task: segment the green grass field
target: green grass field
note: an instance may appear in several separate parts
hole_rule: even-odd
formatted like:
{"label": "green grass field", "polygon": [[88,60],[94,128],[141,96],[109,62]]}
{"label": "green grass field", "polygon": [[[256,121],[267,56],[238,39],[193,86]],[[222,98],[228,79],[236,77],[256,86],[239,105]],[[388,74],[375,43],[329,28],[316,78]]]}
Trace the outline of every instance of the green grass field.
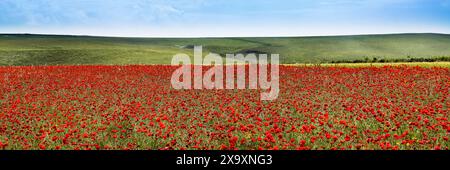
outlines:
{"label": "green grass field", "polygon": [[450,68],[450,62],[403,62],[400,62],[396,63],[333,63],[313,64],[284,64],[287,66],[304,66],[308,67],[315,66],[336,67],[374,67],[393,66],[409,66],[416,67],[414,66],[423,67],[428,67],[426,68],[435,67],[439,67]]}
{"label": "green grass field", "polygon": [[194,45],[204,45],[204,51],[218,53],[223,56],[227,53],[280,53],[280,62],[284,64],[307,63],[325,63],[333,61],[362,59],[366,58],[391,59],[404,59],[410,57],[419,57],[426,58],[431,57],[450,56],[450,35],[440,34],[403,34],[381,35],[337,36],[314,37],[234,38],[123,38],[76,36],[30,35],[0,34],[0,65],[63,65],[86,64],[170,64],[173,55],[177,53],[186,53],[192,55]]}

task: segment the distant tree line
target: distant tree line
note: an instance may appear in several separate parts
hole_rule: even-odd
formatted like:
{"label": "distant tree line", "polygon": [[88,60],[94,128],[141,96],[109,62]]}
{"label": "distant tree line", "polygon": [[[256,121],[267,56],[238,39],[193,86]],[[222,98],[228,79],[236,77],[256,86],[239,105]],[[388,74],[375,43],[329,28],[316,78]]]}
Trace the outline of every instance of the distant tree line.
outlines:
{"label": "distant tree line", "polygon": [[388,59],[382,58],[380,59],[376,57],[370,58],[367,57],[363,59],[349,60],[345,60],[331,61],[331,63],[380,63],[399,62],[433,62],[446,61],[450,61],[450,57],[444,56],[440,57],[426,58],[412,58],[408,56],[407,58]]}

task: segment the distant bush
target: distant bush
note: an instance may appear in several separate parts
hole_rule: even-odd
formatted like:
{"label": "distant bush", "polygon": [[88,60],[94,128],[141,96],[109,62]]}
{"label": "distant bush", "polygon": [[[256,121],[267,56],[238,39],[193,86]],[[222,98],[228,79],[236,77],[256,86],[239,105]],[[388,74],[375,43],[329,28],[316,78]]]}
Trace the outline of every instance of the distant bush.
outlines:
{"label": "distant bush", "polygon": [[377,63],[402,62],[433,62],[446,61],[450,61],[450,57],[444,56],[440,57],[424,58],[412,58],[408,56],[407,58],[402,59],[396,58],[398,59],[383,59],[385,58],[379,59],[375,57],[371,59],[366,57],[367,58],[362,59],[350,60],[345,60],[331,61],[331,63]]}

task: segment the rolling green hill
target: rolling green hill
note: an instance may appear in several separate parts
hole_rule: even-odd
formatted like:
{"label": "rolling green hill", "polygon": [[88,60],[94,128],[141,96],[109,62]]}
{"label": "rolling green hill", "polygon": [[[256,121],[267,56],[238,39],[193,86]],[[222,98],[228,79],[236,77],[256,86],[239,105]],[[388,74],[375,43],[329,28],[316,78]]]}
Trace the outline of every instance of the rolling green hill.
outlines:
{"label": "rolling green hill", "polygon": [[192,55],[194,45],[204,45],[204,51],[214,52],[219,54],[234,53],[276,53],[280,54],[281,63],[322,63],[326,62],[369,58],[386,59],[405,59],[409,57],[426,58],[431,57],[450,56],[450,35],[442,34],[400,34],[378,35],[334,36],[312,37],[284,37],[262,38],[123,38],[79,36],[38,35],[23,34],[0,34],[0,65],[61,65],[84,64],[170,64],[173,55],[177,53],[187,53]]}

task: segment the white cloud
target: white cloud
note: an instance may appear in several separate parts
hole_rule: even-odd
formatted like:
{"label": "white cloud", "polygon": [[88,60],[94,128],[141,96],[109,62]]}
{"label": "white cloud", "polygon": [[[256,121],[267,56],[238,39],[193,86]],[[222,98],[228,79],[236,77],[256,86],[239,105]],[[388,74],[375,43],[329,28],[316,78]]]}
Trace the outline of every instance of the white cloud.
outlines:
{"label": "white cloud", "polygon": [[25,24],[30,26],[45,25],[95,24],[103,23],[104,24],[128,24],[132,23],[139,24],[152,24],[152,22],[159,22],[165,19],[169,19],[172,17],[178,18],[183,14],[185,9],[192,9],[204,4],[204,0],[177,0],[173,1],[161,0],[79,0],[75,1],[71,0],[42,0],[38,1],[30,0],[0,0],[0,11],[5,15],[14,15],[19,17]]}

